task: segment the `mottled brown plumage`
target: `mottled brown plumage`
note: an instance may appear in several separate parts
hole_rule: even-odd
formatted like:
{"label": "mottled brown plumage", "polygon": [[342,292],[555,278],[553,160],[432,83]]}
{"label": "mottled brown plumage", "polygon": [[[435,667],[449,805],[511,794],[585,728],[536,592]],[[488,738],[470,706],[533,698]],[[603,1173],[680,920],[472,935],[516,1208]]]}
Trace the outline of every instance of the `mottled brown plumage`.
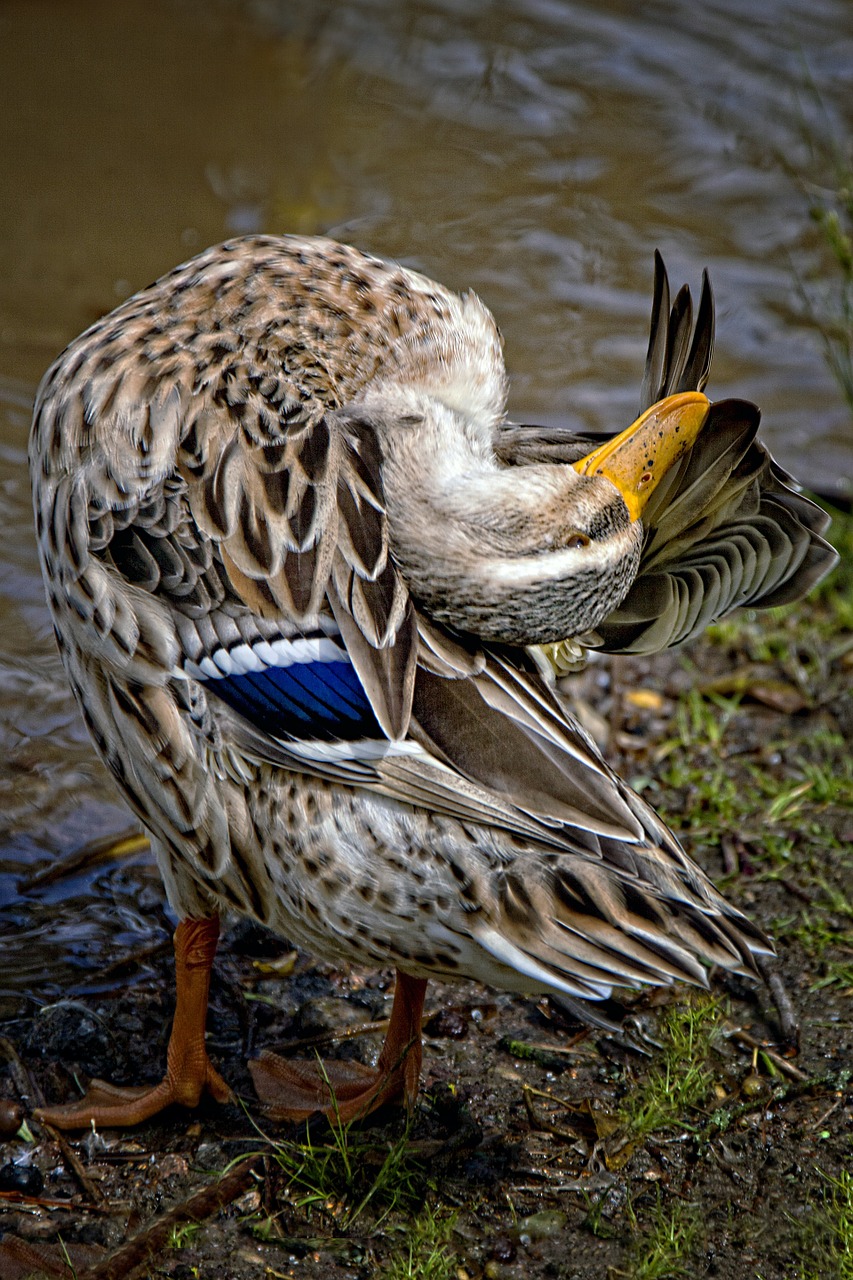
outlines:
{"label": "mottled brown plumage", "polygon": [[[45,375],[37,399],[30,452],[40,552],[62,657],[97,747],[152,838],[171,902],[185,921],[203,920],[230,906],[325,956],[394,967],[405,976],[377,1081],[340,1082],[351,1115],[417,1083],[412,1033],[426,977],[465,975],[506,988],[601,1000],[617,983],[703,982],[708,963],[748,972],[767,939],[719,895],[645,803],[610,770],[548,680],[553,643],[580,636],[609,650],[642,652],[682,640],[738,603],[773,604],[802,592],[833,562],[816,508],[797,494],[755,439],[758,411],[738,401],[712,407],[697,442],[660,478],[640,521],[615,481],[571,466],[591,448],[588,440],[504,423],[505,375],[497,327],[480,301],[328,240],[255,237],[214,247],[135,296],[72,343]],[[189,925],[192,948],[179,932],[179,1003],[167,1077],[154,1102],[105,1101],[104,1091],[50,1117],[62,1124],[131,1122],[208,1086],[223,1094],[203,1050],[204,989],[185,956],[211,961],[216,928]],[[712,306],[705,287],[694,337],[685,291],[671,312],[660,267],[643,404],[705,386],[712,342]],[[310,1112],[315,1102],[284,1071],[280,1084],[285,1114]],[[704,397],[685,395],[698,424]]]}

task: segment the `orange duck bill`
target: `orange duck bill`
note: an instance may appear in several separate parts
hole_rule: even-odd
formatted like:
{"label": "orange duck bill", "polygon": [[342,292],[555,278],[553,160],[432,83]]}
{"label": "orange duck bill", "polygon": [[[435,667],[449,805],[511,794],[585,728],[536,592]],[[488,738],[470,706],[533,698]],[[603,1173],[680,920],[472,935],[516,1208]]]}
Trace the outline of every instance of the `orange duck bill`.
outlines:
{"label": "orange duck bill", "polygon": [[572,464],[580,475],[605,477],[618,489],[628,509],[632,522],[640,518],[647,501],[662,478],[697,439],[706,421],[710,407],[709,399],[700,392],[686,392],[668,397],[654,404],[623,432],[607,441],[585,457]]}

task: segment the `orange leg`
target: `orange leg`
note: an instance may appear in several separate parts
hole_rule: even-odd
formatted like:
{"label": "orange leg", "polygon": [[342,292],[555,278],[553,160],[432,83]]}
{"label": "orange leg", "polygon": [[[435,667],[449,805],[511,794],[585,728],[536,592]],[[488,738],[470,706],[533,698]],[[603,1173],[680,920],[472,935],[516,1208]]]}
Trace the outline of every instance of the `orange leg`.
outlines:
{"label": "orange leg", "polygon": [[167,1054],[167,1069],[163,1080],[155,1086],[125,1088],[95,1079],[84,1097],[77,1102],[38,1110],[34,1116],[61,1129],[88,1128],[92,1122],[101,1127],[122,1127],[138,1124],[175,1102],[190,1107],[197,1105],[203,1092],[208,1090],[218,1102],[231,1100],[231,1090],[212,1066],[205,1047],[205,1029],[211,969],[219,935],[219,919],[212,918],[182,920],[174,935],[177,1002]]}
{"label": "orange leg", "polygon": [[287,1060],[267,1051],[249,1065],[257,1093],[271,1118],[283,1120],[303,1120],[318,1112],[344,1123],[366,1115],[385,1103],[403,1098],[408,1108],[412,1107],[417,1095],[422,1057],[421,1024],[427,981],[411,977],[398,971],[391,1017],[376,1069],[354,1062]]}

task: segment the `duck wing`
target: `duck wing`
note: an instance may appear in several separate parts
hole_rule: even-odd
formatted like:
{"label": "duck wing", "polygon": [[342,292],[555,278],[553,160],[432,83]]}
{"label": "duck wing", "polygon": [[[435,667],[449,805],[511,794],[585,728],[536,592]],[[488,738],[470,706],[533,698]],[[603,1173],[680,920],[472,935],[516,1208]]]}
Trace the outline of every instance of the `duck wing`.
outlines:
{"label": "duck wing", "polygon": [[[238,716],[230,716],[226,734],[246,758],[329,777],[343,786],[428,812],[433,872],[452,891],[454,904],[437,930],[449,927],[467,956],[462,970],[512,990],[552,990],[573,998],[601,1000],[615,984],[706,982],[704,965],[715,963],[742,973],[754,972],[754,954],[773,950],[762,932],[721,896],[647,804],[620,780],[536,669],[526,669],[524,655],[480,649],[478,670],[436,671],[424,641],[415,678],[408,738],[392,743],[378,734],[347,742],[283,741],[273,730],[262,734]],[[422,620],[422,626],[436,644],[436,624]],[[357,777],[348,770],[353,763],[373,772]],[[447,652],[457,640],[448,633],[440,637]]]}
{"label": "duck wing", "polygon": [[[240,767],[202,683],[233,674],[234,701],[249,712],[272,700],[285,726],[319,720],[319,734],[360,733],[365,723],[389,740],[405,734],[410,713],[417,642],[415,615],[388,548],[376,436],[336,411],[363,361],[352,320],[328,299],[346,286],[349,309],[371,306],[400,271],[328,243],[258,238],[212,249],[136,296],[73,342],[46,373],[38,392],[29,449],[39,547],[59,644],[75,692],[96,743],[138,814],[169,846],[215,877],[230,859],[229,817],[221,795],[223,773]],[[318,674],[293,680],[289,690],[263,689],[263,669]],[[352,761],[336,766],[336,775],[371,773]]]}

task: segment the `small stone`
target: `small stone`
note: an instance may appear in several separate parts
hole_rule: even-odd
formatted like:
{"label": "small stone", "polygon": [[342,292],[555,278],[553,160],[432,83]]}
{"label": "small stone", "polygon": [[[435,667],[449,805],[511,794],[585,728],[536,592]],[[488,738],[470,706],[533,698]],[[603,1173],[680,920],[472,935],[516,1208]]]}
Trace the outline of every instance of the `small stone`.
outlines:
{"label": "small stone", "polygon": [[6,1139],[14,1136],[20,1127],[23,1120],[23,1110],[20,1104],[10,1099],[2,1098],[0,1102],[0,1139]]}
{"label": "small stone", "polygon": [[157,1166],[157,1173],[160,1178],[183,1177],[188,1171],[188,1162],[184,1157],[175,1153],[167,1153],[158,1159]]}
{"label": "small stone", "polygon": [[227,1162],[227,1158],[221,1144],[217,1142],[206,1142],[199,1145],[193,1163],[198,1167],[206,1171],[215,1170],[223,1168]]}
{"label": "small stone", "polygon": [[10,1162],[0,1168],[0,1190],[17,1192],[21,1194],[35,1197],[40,1195],[43,1189],[44,1181],[41,1171],[35,1166],[17,1164]]}
{"label": "small stone", "polygon": [[553,1237],[560,1234],[565,1230],[568,1220],[567,1214],[558,1210],[543,1210],[527,1217],[520,1221],[517,1228],[520,1241],[524,1244],[531,1241]]}
{"label": "small stone", "polygon": [[342,997],[330,997],[317,997],[305,1002],[298,1011],[294,1019],[294,1028],[299,1036],[308,1037],[346,1030],[351,1026],[372,1021],[371,1011],[362,1003]]}
{"label": "small stone", "polygon": [[434,1038],[446,1038],[458,1040],[465,1038],[468,1033],[468,1020],[458,1009],[449,1008],[440,1010],[429,1020],[424,1029],[427,1035]]}
{"label": "small stone", "polygon": [[746,1076],[741,1085],[741,1091],[747,1097],[755,1097],[763,1091],[764,1087],[764,1082],[760,1076],[753,1072]]}

